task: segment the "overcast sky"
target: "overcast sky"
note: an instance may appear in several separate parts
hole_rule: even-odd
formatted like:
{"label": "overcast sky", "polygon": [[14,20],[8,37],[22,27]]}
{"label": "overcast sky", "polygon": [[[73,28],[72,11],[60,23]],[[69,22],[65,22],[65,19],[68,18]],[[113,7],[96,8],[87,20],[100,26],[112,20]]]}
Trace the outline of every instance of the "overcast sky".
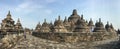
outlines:
{"label": "overcast sky", "polygon": [[119,21],[120,17],[120,0],[0,0],[0,24],[2,19],[3,20],[6,16],[9,10],[11,11],[12,18],[13,18],[16,22],[19,17],[23,26],[24,27],[31,28],[35,28],[35,27],[39,21],[40,23],[41,21],[41,25],[45,18],[46,18],[48,22],[54,21],[56,17],[57,18],[60,15],[62,19],[64,19],[66,15],[68,18],[72,13],[72,11],[73,9],[77,9],[77,11],[79,15],[83,14],[84,15],[84,19],[89,20],[91,18],[93,19],[94,23],[100,18],[101,18],[104,24],[104,26],[107,22],[108,21],[113,24],[113,25],[116,29],[119,28],[120,28],[120,21],[119,23],[120,19]]}

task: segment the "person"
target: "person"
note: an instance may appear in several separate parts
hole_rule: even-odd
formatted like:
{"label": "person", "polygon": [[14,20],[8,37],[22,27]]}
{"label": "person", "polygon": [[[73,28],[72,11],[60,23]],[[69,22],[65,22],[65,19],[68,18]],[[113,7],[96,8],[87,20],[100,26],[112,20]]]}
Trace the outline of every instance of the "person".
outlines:
{"label": "person", "polygon": [[26,40],[26,32],[24,30],[24,37]]}

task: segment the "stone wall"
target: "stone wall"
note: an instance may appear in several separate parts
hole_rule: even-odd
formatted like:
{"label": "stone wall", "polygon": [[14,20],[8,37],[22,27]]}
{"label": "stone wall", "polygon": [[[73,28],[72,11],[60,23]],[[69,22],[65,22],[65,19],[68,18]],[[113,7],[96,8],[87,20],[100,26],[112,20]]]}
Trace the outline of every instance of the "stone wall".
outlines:
{"label": "stone wall", "polygon": [[108,33],[96,32],[92,33],[94,32],[90,33],[43,33],[33,32],[32,35],[40,38],[51,40],[59,42],[67,42],[71,43],[80,42],[93,41],[99,41],[109,39],[115,37],[115,34],[114,36],[115,33]]}

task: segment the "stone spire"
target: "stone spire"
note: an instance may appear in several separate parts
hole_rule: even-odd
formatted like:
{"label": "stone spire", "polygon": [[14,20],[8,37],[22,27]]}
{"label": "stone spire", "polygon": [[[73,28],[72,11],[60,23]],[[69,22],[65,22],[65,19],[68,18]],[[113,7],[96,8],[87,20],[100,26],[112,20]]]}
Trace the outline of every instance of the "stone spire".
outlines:
{"label": "stone spire", "polygon": [[39,24],[41,26],[40,22],[38,22],[38,26]]}
{"label": "stone spire", "polygon": [[105,29],[109,32],[113,32],[113,30],[109,24],[109,22],[107,22],[106,26],[105,24]]}
{"label": "stone spire", "polygon": [[117,33],[120,34],[120,29],[119,30],[118,28]]}
{"label": "stone spire", "polygon": [[81,16],[81,19],[83,19],[83,13]]}
{"label": "stone spire", "polygon": [[108,26],[109,25],[109,21],[107,21]]}
{"label": "stone spire", "polygon": [[58,20],[60,20],[60,14],[58,17]]}
{"label": "stone spire", "polygon": [[60,16],[58,16],[58,21],[57,19],[54,23],[54,27],[53,32],[67,32],[66,28],[64,27],[63,22],[64,21],[60,20]]}
{"label": "stone spire", "polygon": [[41,25],[39,21],[35,29],[36,30],[37,30],[41,28]]}
{"label": "stone spire", "polygon": [[11,16],[10,12],[9,10],[7,16]]}
{"label": "stone spire", "polygon": [[74,32],[77,32],[86,33],[90,32],[89,27],[87,25],[86,21],[83,19],[78,19],[77,23],[76,21],[76,26],[74,30]]}
{"label": "stone spire", "polygon": [[92,19],[91,17],[90,20],[88,24],[88,26],[94,26]]}
{"label": "stone spire", "polygon": [[87,23],[88,23],[87,19],[86,22]]}
{"label": "stone spire", "polygon": [[94,25],[91,17],[90,20],[88,24],[89,28],[90,28],[90,32],[92,32],[94,29]]}
{"label": "stone spire", "polygon": [[62,25],[64,23],[62,22],[64,21],[60,20],[60,16],[58,16],[58,20],[55,20],[54,24],[55,26],[58,25]]}
{"label": "stone spire", "polygon": [[19,17],[17,23],[20,23],[20,20]]}
{"label": "stone spire", "polygon": [[41,27],[40,32],[45,33],[50,32],[50,29],[48,23],[47,24],[46,19],[44,19],[44,21]]}
{"label": "stone spire", "polygon": [[11,18],[10,10],[9,12],[8,10],[7,18]]}
{"label": "stone spire", "polygon": [[42,25],[43,26],[48,26],[48,22],[47,24],[46,19],[44,19],[44,21]]}
{"label": "stone spire", "polygon": [[87,20],[85,21],[88,26],[88,21]]}
{"label": "stone spire", "polygon": [[2,20],[1,27],[2,30],[5,30],[2,32],[9,31],[7,32],[11,31],[9,32],[15,31],[14,28],[15,30],[15,26],[14,21],[11,17],[10,11],[9,11],[6,18]]}
{"label": "stone spire", "polygon": [[74,9],[72,15],[77,15],[77,11],[78,10]]}
{"label": "stone spire", "polygon": [[110,26],[108,20],[107,23],[105,26],[105,27],[107,30]]}
{"label": "stone spire", "polygon": [[50,23],[50,26],[53,25],[52,20]]}
{"label": "stone spire", "polygon": [[102,27],[104,27],[103,23],[101,22],[101,18],[99,18],[99,23],[98,21],[97,26]]}
{"label": "stone spire", "polygon": [[23,31],[23,28],[20,22],[20,21],[19,17],[15,26],[15,29],[18,31]]}
{"label": "stone spire", "polygon": [[113,29],[115,28],[113,26],[111,22],[110,28]]}
{"label": "stone spire", "polygon": [[67,22],[67,17],[65,16],[64,22]]}
{"label": "stone spire", "polygon": [[39,21],[35,29],[36,32],[40,32],[41,25]]}
{"label": "stone spire", "polygon": [[46,23],[46,19],[44,19],[45,24]]}
{"label": "stone spire", "polygon": [[52,20],[49,25],[50,29],[52,30],[53,29],[53,25]]}
{"label": "stone spire", "polygon": [[99,18],[99,22],[101,22],[101,18]]}
{"label": "stone spire", "polygon": [[102,22],[101,23],[101,18],[99,18],[99,22],[96,22],[94,30],[94,32],[106,32],[106,31]]}
{"label": "stone spire", "polygon": [[18,18],[16,25],[21,26],[20,19]]}
{"label": "stone spire", "polygon": [[69,31],[71,31],[70,28],[71,27],[70,22],[69,23],[66,16],[63,23],[65,28]]}

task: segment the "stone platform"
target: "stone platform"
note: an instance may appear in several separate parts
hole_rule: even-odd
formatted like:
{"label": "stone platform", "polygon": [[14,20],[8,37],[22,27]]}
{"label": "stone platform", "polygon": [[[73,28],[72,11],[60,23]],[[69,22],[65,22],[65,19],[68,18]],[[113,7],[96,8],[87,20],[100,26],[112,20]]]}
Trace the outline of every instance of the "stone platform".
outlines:
{"label": "stone platform", "polygon": [[98,32],[84,33],[43,33],[33,32],[32,35],[37,37],[49,40],[60,42],[64,42],[73,43],[80,42],[93,41],[100,41],[108,39],[113,38],[115,37],[115,33],[111,33],[105,32],[107,33]]}

